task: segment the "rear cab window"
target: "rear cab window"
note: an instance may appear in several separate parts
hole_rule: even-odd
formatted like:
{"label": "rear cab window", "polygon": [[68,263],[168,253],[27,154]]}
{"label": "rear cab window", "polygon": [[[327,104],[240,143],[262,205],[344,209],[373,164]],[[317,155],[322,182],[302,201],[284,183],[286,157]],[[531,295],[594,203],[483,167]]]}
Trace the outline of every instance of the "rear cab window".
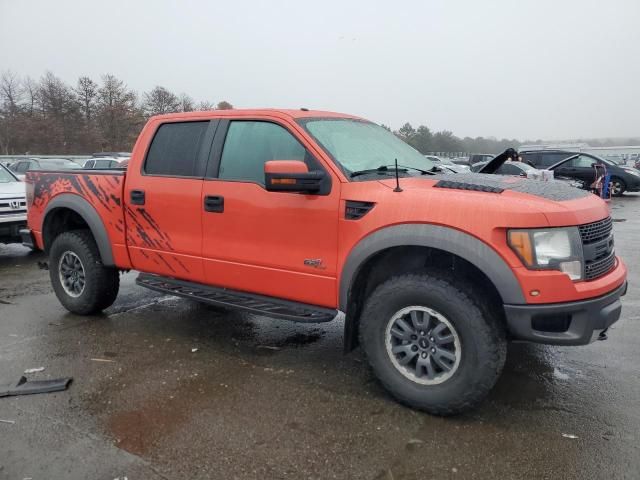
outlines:
{"label": "rear cab window", "polygon": [[165,123],[159,127],[154,136],[145,159],[144,168],[144,175],[180,177],[202,177],[204,173],[200,160],[202,151],[206,146],[204,140],[211,121],[201,121]]}

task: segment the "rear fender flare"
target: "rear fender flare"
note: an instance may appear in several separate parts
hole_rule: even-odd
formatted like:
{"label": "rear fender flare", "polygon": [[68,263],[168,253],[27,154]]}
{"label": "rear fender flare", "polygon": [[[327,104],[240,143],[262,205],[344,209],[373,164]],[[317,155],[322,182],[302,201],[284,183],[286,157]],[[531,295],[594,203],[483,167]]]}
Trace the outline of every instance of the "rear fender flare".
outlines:
{"label": "rear fender flare", "polygon": [[[108,266],[113,266],[115,265],[110,241],[105,227],[100,216],[93,206],[84,198],[74,194],[60,194],[53,198],[47,205],[44,215],[44,220],[42,226],[44,236],[44,228],[47,223],[48,216],[55,210],[61,208],[70,209],[79,215],[88,225],[97,245],[103,265]],[[50,247],[50,245],[44,245],[46,252]]]}

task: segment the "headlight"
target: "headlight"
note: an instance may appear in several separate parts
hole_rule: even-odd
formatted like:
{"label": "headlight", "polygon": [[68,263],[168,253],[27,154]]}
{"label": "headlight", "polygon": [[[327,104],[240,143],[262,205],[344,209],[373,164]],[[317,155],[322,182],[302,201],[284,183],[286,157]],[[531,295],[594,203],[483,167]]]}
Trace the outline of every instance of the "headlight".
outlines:
{"label": "headlight", "polygon": [[529,269],[539,269],[558,270],[564,272],[573,280],[582,280],[583,264],[582,244],[577,226],[564,228],[508,230],[508,244]]}

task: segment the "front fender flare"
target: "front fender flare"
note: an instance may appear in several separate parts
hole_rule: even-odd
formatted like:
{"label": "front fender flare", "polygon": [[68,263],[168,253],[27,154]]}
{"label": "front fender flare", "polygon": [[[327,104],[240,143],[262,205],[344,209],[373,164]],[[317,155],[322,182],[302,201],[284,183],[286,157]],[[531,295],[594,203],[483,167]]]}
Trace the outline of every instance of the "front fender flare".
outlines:
{"label": "front fender flare", "polygon": [[[44,213],[42,228],[44,242],[44,227],[46,226],[48,215],[56,209],[60,208],[64,208],[72,210],[82,217],[89,227],[97,245],[103,265],[108,266],[113,266],[115,265],[110,241],[105,227],[100,216],[93,206],[85,199],[79,195],[66,193],[57,195],[48,203]],[[49,249],[50,245],[44,244],[45,251]]]}
{"label": "front fender flare", "polygon": [[371,234],[360,241],[352,250],[348,256],[341,274],[339,290],[339,307],[341,311],[346,312],[351,288],[362,265],[376,253],[388,248],[403,246],[422,246],[442,250],[461,257],[475,266],[484,273],[493,283],[505,304],[526,304],[522,290],[515,275],[512,270],[496,251],[480,240],[466,233],[451,228],[429,224],[404,224],[386,227]]}

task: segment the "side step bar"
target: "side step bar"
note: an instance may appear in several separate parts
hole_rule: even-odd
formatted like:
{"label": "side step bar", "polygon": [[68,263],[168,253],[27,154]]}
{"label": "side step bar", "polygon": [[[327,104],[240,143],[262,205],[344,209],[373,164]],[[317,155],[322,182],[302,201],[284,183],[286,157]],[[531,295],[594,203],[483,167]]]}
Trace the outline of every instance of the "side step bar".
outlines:
{"label": "side step bar", "polygon": [[269,316],[304,323],[313,323],[328,322],[334,319],[338,312],[336,310],[259,295],[189,282],[145,273],[141,273],[135,281],[139,285],[157,291],[168,294],[192,299],[206,303],[229,308],[245,310],[255,314]]}

